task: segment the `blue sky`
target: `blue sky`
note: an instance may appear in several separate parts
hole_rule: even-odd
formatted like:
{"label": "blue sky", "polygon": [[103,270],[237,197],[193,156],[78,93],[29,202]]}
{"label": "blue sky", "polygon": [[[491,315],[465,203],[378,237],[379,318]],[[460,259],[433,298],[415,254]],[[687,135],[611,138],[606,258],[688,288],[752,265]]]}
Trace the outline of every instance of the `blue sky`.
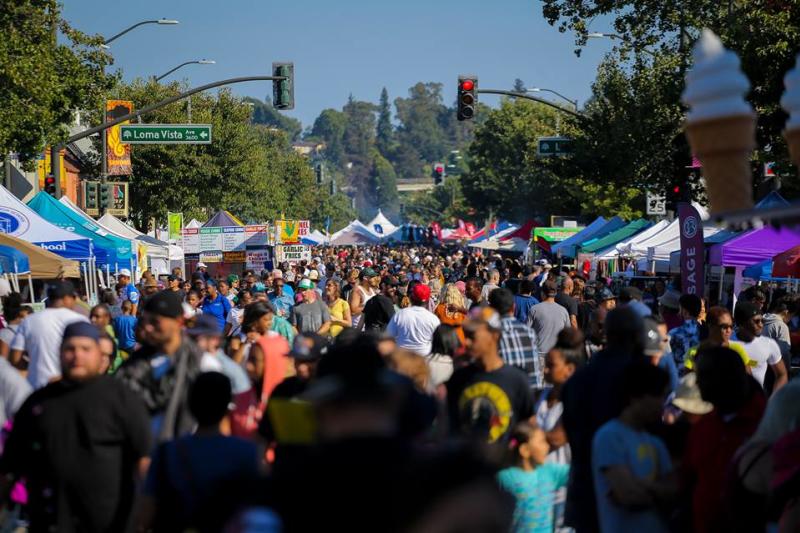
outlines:
{"label": "blue sky", "polygon": [[[454,102],[457,76],[461,73],[477,74],[482,88],[509,89],[518,76],[530,86],[549,88],[582,102],[589,96],[597,65],[613,44],[606,40],[591,40],[579,58],[574,55],[573,35],[560,33],[544,21],[539,0],[406,0],[398,3],[379,0],[299,0],[278,2],[274,0],[142,0],[116,4],[98,0],[64,0],[63,16],[79,30],[109,36],[142,19],[178,18],[179,26],[143,26],[111,43],[116,67],[122,70],[125,79],[164,73],[183,61],[205,58],[216,60],[216,65],[188,65],[167,79],[185,78],[194,86],[233,76],[269,74],[273,60],[294,60],[296,76],[296,110],[287,113],[309,126],[323,108],[341,108],[351,92],[356,98],[377,102],[382,87],[386,86],[391,99],[407,95],[408,88],[418,81],[443,82],[446,103]],[[261,98],[272,92],[269,83],[252,82],[231,87],[236,94]],[[484,103],[495,104],[496,96],[482,96]],[[597,20],[590,30],[607,31]]]}

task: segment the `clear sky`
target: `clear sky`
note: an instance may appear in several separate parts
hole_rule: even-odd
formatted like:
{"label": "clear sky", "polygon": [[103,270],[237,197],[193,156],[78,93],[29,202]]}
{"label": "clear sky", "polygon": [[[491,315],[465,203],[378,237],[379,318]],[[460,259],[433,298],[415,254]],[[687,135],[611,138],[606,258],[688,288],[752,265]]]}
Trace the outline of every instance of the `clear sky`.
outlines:
{"label": "clear sky", "polygon": [[[179,19],[179,26],[143,26],[111,43],[116,68],[121,69],[125,79],[161,74],[184,61],[205,58],[216,60],[216,65],[188,65],[167,79],[185,78],[194,86],[229,77],[270,74],[272,60],[292,60],[296,67],[296,109],[288,113],[309,126],[323,108],[341,108],[351,92],[355,98],[377,102],[382,87],[386,86],[391,99],[407,95],[408,88],[418,81],[443,82],[446,104],[454,101],[458,74],[476,74],[482,88],[510,89],[515,78],[521,78],[527,85],[552,89],[580,102],[588,98],[598,63],[613,44],[607,40],[591,40],[579,58],[574,53],[573,35],[560,33],[544,21],[539,0],[406,0],[398,3],[381,0],[225,0],[139,0],[120,3],[97,0],[64,0],[64,17],[79,30],[110,36],[140,20],[164,18]],[[261,98],[272,92],[268,81],[232,86],[236,94]],[[610,30],[597,20],[590,28],[595,31]],[[497,97],[484,95],[482,101],[493,105]]]}

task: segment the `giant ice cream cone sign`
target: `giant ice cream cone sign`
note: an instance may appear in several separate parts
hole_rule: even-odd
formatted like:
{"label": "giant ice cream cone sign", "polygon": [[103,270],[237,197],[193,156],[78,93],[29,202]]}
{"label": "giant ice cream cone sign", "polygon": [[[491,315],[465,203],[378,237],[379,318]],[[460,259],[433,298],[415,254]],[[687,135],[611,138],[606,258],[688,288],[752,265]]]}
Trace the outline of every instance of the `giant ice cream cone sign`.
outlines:
{"label": "giant ice cream cone sign", "polygon": [[755,145],[755,133],[756,117],[751,106],[745,99],[750,86],[746,76],[741,72],[739,58],[735,53],[725,48],[719,38],[710,30],[704,29],[693,50],[694,66],[687,74],[683,100],[689,107],[686,123],[686,132],[692,151],[702,163],[703,172],[712,213],[749,208],[753,206],[750,157]]}

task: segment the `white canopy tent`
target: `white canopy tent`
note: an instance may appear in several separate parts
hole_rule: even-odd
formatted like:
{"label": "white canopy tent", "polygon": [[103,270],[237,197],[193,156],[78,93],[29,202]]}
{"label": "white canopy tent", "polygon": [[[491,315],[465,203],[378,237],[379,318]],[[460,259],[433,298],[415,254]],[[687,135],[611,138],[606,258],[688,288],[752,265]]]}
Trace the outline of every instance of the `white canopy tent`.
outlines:
{"label": "white canopy tent", "polygon": [[197,220],[193,219],[187,223],[184,227],[186,228],[193,229],[202,227],[203,224]]}
{"label": "white canopy tent", "polygon": [[394,232],[397,228],[389,219],[385,217],[380,209],[377,214],[366,226],[369,231],[380,238],[386,237]]}
{"label": "white canopy tent", "polygon": [[344,228],[331,235],[329,242],[332,245],[348,245],[373,244],[380,241],[380,237],[371,231],[362,223],[356,219],[349,224]]}
{"label": "white canopy tent", "polygon": [[[171,251],[168,243],[142,233],[110,214],[105,213],[97,222],[115,233],[135,240],[146,247],[146,253],[148,260],[148,266],[155,275],[170,273]],[[183,254],[182,249],[175,247],[180,250],[181,260]]]}
{"label": "white canopy tent", "polygon": [[645,230],[628,238],[607,249],[602,253],[595,256],[596,260],[612,260],[621,255],[625,256],[630,255],[631,251],[639,242],[647,240],[656,236],[663,231],[669,226],[669,222],[665,220],[657,223]]}

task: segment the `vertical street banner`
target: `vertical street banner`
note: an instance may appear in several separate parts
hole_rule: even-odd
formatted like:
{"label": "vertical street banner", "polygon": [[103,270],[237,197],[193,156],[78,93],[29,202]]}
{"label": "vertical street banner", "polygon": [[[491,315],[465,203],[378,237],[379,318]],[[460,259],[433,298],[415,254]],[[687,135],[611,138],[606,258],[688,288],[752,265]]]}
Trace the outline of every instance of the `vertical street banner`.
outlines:
{"label": "vertical street banner", "polygon": [[694,294],[702,297],[704,293],[704,248],[702,220],[696,209],[690,203],[678,203],[678,212],[680,231],[681,271],[681,280],[682,294]]}
{"label": "vertical street banner", "polygon": [[[120,126],[129,123],[127,120],[119,125],[106,129],[105,133],[107,141],[106,154],[108,174],[114,176],[126,176],[132,174],[131,153],[131,149],[130,145],[121,141]],[[110,121],[128,114],[133,111],[133,102],[122,100],[108,100],[106,103],[106,121]]]}
{"label": "vertical street banner", "polygon": [[111,189],[109,197],[110,199],[110,205],[107,207],[106,212],[114,216],[127,217],[129,216],[129,205],[128,182],[107,182]]}
{"label": "vertical street banner", "polygon": [[183,227],[183,217],[182,213],[174,213],[168,212],[168,240],[177,242],[180,241]]}

